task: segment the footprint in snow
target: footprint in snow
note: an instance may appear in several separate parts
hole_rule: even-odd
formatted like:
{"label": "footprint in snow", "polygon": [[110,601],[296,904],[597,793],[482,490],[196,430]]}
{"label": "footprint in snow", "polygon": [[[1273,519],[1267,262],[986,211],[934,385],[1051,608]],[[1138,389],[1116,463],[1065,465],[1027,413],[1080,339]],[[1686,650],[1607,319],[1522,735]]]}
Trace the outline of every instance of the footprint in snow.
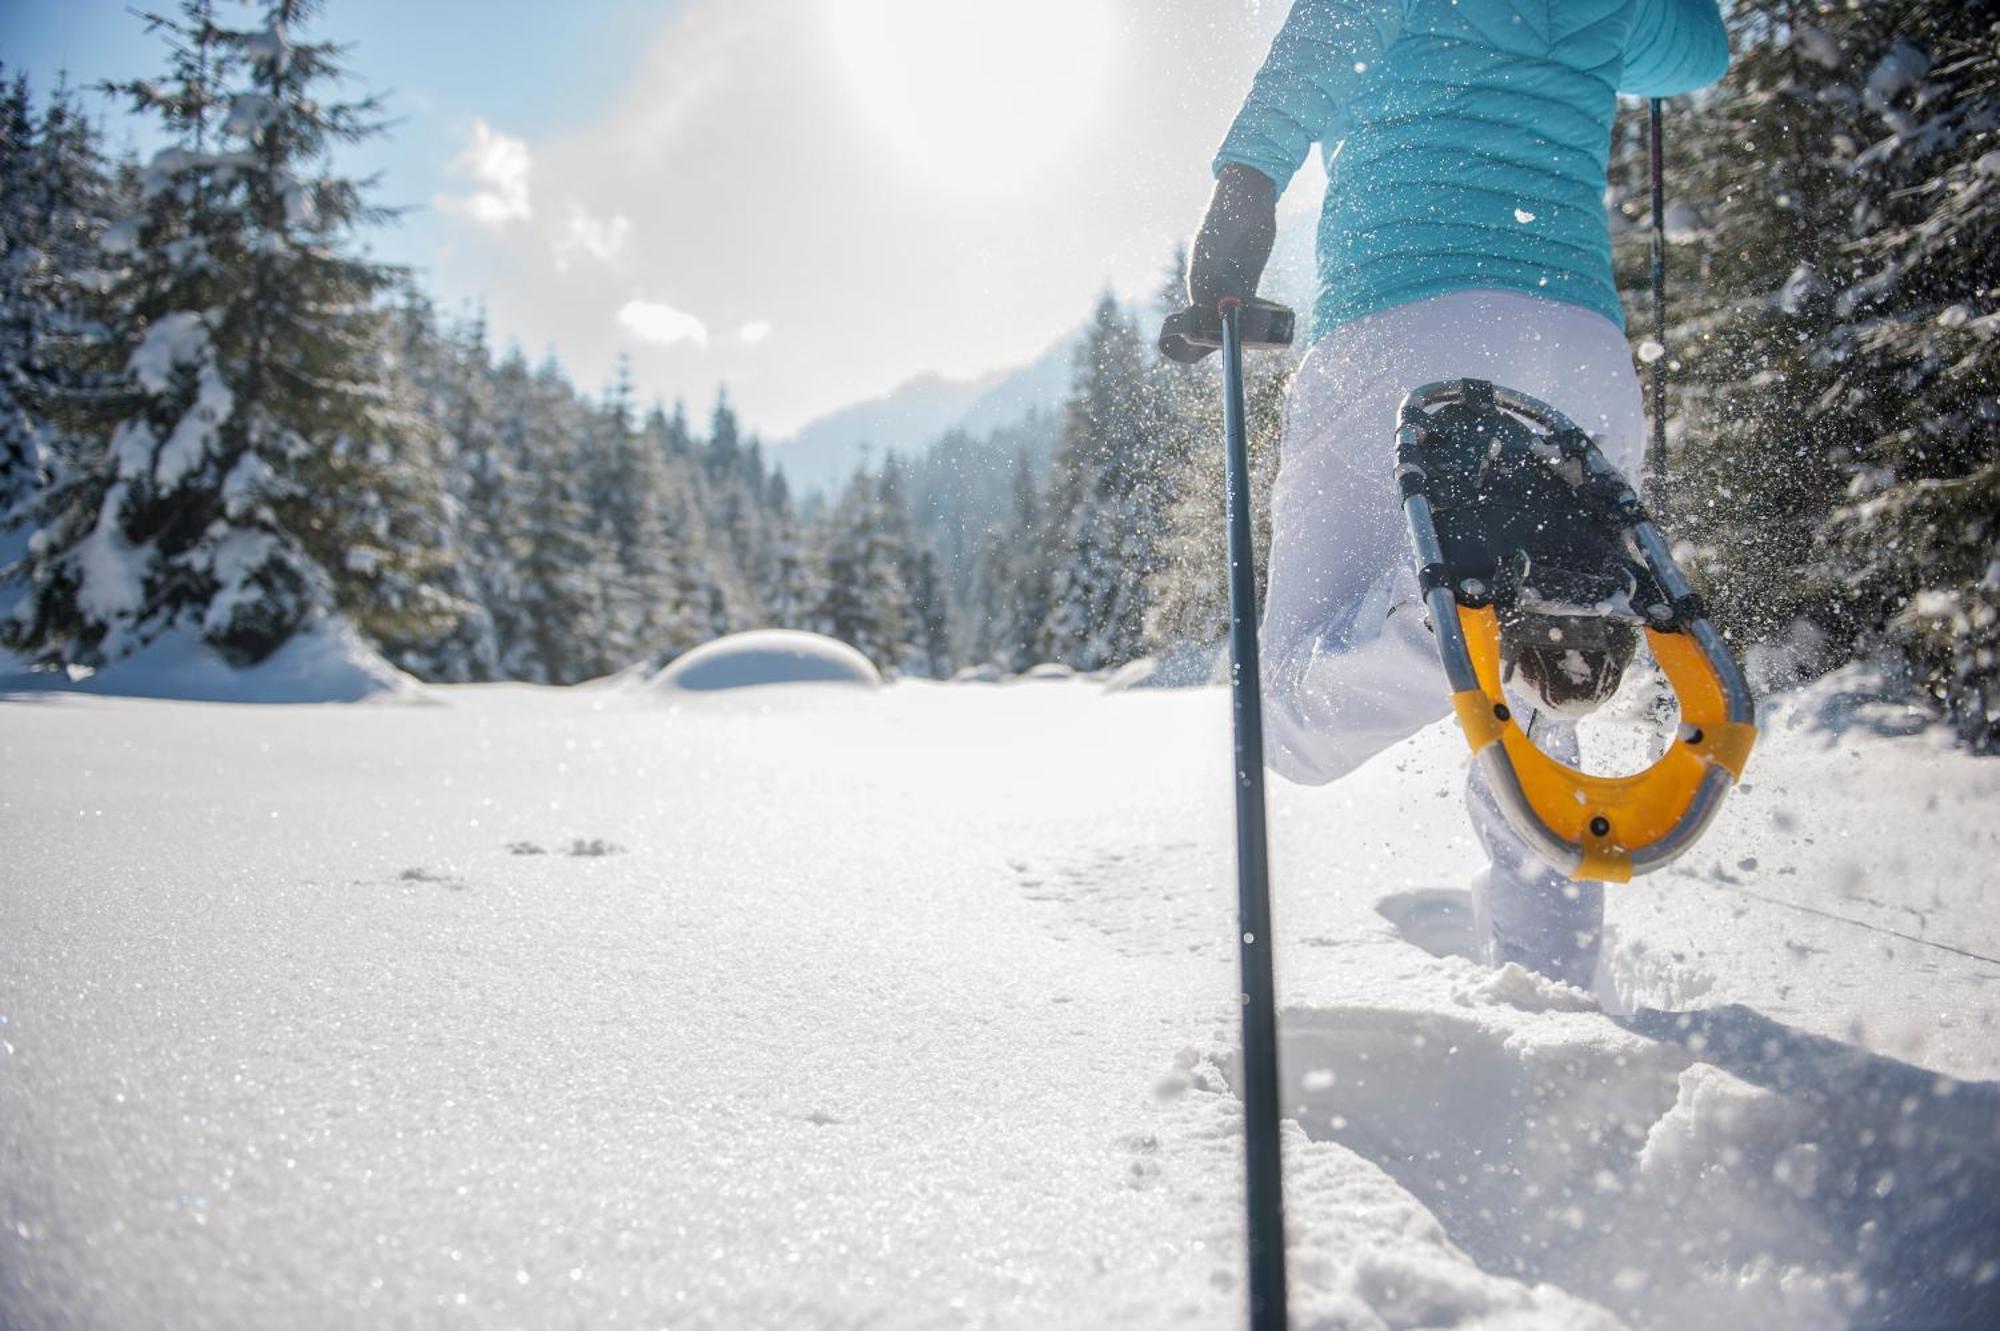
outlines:
{"label": "footprint in snow", "polygon": [[1739,1005],[1688,1012],[1644,1010],[1622,1019],[1554,1029],[1543,1016],[1366,1008],[1294,1008],[1281,1015],[1281,1105],[1313,1139],[1335,1142],[1372,1161],[1418,1198],[1483,1269],[1562,1287],[1603,1304],[1639,1327],[2000,1326],[2000,1083],[1953,1083],[1926,1070],[1792,1029]]}
{"label": "footprint in snow", "polygon": [[1463,890],[1447,889],[1425,889],[1393,894],[1379,901],[1375,910],[1393,925],[1404,939],[1435,957],[1457,957],[1473,959],[1475,950],[1473,919],[1469,893]]}
{"label": "footprint in snow", "polygon": [[[626,848],[619,844],[600,838],[576,838],[567,846],[556,852],[571,857],[594,858],[626,853]],[[507,848],[510,854],[517,856],[539,856],[551,853],[548,849],[532,841],[521,840],[509,843]]]}
{"label": "footprint in snow", "polygon": [[464,881],[452,875],[434,871],[422,866],[416,866],[404,869],[398,876],[399,881],[413,883],[424,883],[441,885],[451,890],[462,891],[468,886]]}

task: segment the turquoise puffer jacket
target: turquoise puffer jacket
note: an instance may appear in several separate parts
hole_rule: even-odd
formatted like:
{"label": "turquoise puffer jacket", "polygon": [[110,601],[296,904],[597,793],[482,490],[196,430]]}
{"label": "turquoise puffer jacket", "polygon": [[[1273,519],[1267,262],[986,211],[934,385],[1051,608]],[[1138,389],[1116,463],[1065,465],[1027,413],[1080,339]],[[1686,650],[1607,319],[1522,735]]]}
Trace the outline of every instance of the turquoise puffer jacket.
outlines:
{"label": "turquoise puffer jacket", "polygon": [[1717,79],[1728,65],[1727,36],[1715,0],[1297,0],[1215,161],[1251,166],[1284,189],[1315,141],[1323,146],[1330,181],[1317,236],[1320,294],[1314,310],[1313,336],[1373,310],[1454,290],[1489,287],[1518,290],[1597,310],[1622,326],[1603,199],[1616,92],[1658,97],[1689,91]]}

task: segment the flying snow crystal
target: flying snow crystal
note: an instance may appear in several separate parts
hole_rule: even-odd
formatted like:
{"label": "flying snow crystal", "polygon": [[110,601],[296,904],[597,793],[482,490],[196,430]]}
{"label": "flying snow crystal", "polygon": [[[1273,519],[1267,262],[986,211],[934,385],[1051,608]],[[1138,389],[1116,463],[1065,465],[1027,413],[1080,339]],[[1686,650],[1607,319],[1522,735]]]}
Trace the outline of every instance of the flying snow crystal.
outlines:
{"label": "flying snow crystal", "polygon": [[1641,342],[1637,353],[1640,361],[1646,364],[1653,364],[1666,355],[1666,347],[1660,342],[1651,338],[1647,338]]}
{"label": "flying snow crystal", "polygon": [[1777,302],[1780,309],[1787,314],[1800,314],[1813,300],[1828,290],[1827,284],[1811,264],[1803,262],[1796,267],[1779,292]]}
{"label": "flying snow crystal", "polygon": [[1795,45],[1804,57],[1828,69],[1839,69],[1843,62],[1837,41],[1825,30],[1808,26],[1803,26],[1794,30]]}
{"label": "flying snow crystal", "polygon": [[1696,242],[1703,236],[1707,228],[1705,219],[1697,209],[1684,201],[1670,200],[1663,211],[1663,227],[1666,241],[1673,244],[1684,244]]}
{"label": "flying snow crystal", "polygon": [[1524,225],[1530,224],[1536,220],[1536,214],[1523,208],[1517,207],[1513,213],[1514,218],[1517,223]]}
{"label": "flying snow crystal", "polygon": [[1930,60],[1922,50],[1906,40],[1898,40],[1876,65],[1868,78],[1865,95],[1870,104],[1879,107],[1886,104],[1921,80],[1930,71]]}

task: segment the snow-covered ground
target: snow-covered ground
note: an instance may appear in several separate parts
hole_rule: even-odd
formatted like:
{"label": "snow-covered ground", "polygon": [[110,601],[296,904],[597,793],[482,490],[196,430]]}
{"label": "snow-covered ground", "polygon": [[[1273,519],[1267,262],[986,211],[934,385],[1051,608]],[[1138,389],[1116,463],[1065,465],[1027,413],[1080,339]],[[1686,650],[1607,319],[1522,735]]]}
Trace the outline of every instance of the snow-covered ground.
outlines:
{"label": "snow-covered ground", "polygon": [[[636,685],[430,689],[429,704],[243,707],[46,694],[0,704],[0,1325],[47,1327],[1215,1327],[1241,1324],[1240,1112],[1229,1085],[1236,1015],[1226,695],[1217,690],[1107,692],[1081,681],[666,693]],[[1326,790],[1272,789],[1295,1322],[1317,1328],[1990,1326],[2000,1324],[2000,900],[2000,770],[1826,686],[1774,707],[1747,785],[1684,868],[1614,893],[1605,1011],[1583,994],[1465,961],[1462,887],[1476,863],[1459,802],[1463,746],[1437,729]]]}

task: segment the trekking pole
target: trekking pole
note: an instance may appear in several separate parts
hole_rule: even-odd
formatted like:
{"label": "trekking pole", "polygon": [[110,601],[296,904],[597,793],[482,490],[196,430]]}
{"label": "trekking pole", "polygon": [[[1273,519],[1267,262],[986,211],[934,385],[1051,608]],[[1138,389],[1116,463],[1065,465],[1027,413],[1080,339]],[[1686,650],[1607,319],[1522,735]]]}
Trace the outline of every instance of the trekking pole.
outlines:
{"label": "trekking pole", "polygon": [[1649,144],[1652,239],[1651,248],[1654,333],[1657,354],[1651,365],[1652,435],[1645,470],[1649,498],[1657,511],[1664,511],[1663,487],[1667,472],[1666,419],[1666,297],[1662,99],[1651,98],[1649,108]]}
{"label": "trekking pole", "polygon": [[[1251,1331],[1282,1331],[1288,1324],[1278,1096],[1277,1043],[1272,933],[1270,915],[1256,589],[1242,359],[1244,303],[1231,299],[1220,306],[1225,438],[1226,508],[1228,536],[1231,674],[1235,769],[1242,1033],[1242,1099],[1245,1113],[1248,1262]],[[1281,345],[1290,341],[1289,312],[1285,314]],[[1252,311],[1261,317],[1271,307],[1255,306]]]}
{"label": "trekking pole", "polygon": [[1243,350],[1283,348],[1292,344],[1295,320],[1292,311],[1270,302],[1229,297],[1210,310],[1196,305],[1167,319],[1159,349],[1171,360],[1192,364],[1213,348],[1221,349],[1224,402],[1226,502],[1238,883],[1238,931],[1242,1041],[1240,1091],[1245,1117],[1248,1284],[1251,1331],[1284,1331],[1288,1324],[1280,1141],[1275,989],[1269,895],[1256,586],[1243,368]]}

